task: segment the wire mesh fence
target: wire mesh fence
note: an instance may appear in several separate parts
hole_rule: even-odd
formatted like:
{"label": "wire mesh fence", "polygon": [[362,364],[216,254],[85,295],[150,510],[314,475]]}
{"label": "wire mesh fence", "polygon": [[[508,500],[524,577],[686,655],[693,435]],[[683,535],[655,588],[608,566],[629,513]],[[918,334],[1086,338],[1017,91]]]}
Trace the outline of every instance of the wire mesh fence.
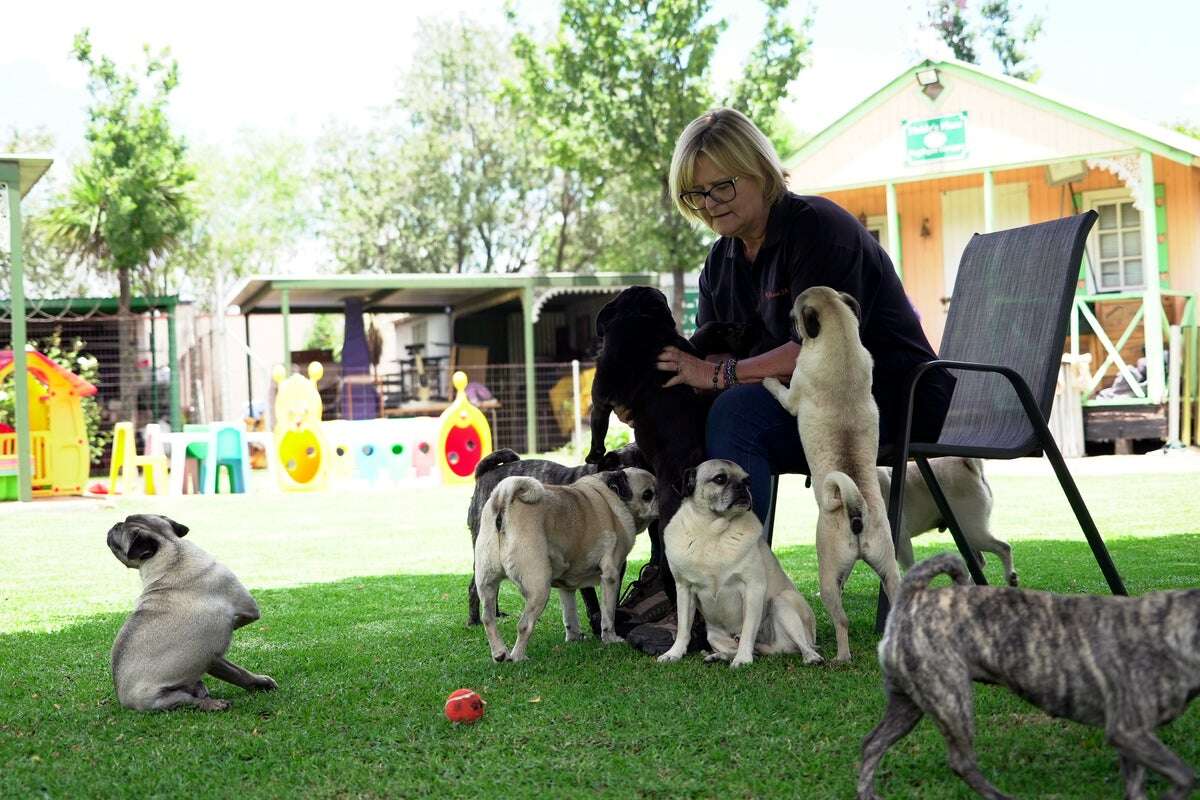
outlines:
{"label": "wire mesh fence", "polygon": [[[590,388],[594,362],[578,362],[578,380],[571,362],[535,363],[534,372],[535,416],[537,448],[542,451],[558,449],[571,443],[575,434],[575,408],[578,403],[582,425],[586,427],[590,410]],[[529,450],[527,430],[525,368],[524,364],[491,364],[468,368],[467,396],[483,410],[491,423],[494,446],[524,452]],[[406,370],[381,374],[374,379],[379,416],[388,417],[438,414],[453,398],[450,366],[439,365],[419,371]],[[326,419],[343,417],[344,395],[355,392],[355,385],[342,378],[332,393],[323,393]]]}

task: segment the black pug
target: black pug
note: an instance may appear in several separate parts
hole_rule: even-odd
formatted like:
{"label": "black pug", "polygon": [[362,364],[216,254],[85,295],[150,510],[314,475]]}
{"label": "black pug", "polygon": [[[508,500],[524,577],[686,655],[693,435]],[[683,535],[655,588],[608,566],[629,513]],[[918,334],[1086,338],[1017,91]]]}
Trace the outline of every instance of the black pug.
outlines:
{"label": "black pug", "polygon": [[[602,339],[592,386],[591,447],[585,461],[598,465],[605,454],[605,442],[611,410],[619,405],[629,412],[637,446],[657,480],[659,519],[650,525],[651,561],[662,569],[663,586],[673,606],[675,586],[663,551],[662,532],[682,502],[684,472],[705,460],[705,429],[707,416],[715,395],[681,385],[663,388],[673,374],[656,369],[657,355],[668,345],[702,359],[706,353],[750,354],[762,346],[762,326],[710,322],[701,328],[690,342],[678,333],[665,295],[654,287],[638,286],[627,288],[602,308],[597,318],[597,334]],[[623,637],[628,631],[619,612],[617,633]]]}
{"label": "black pug", "polygon": [[[569,485],[583,477],[602,471],[616,470],[626,467],[649,469],[636,445],[631,444],[618,450],[605,454],[600,463],[570,467],[548,460],[535,459],[521,460],[519,455],[511,449],[503,449],[493,452],[479,462],[475,471],[475,486],[467,515],[467,523],[471,537],[472,553],[479,533],[481,512],[495,487],[505,478],[512,476],[525,476],[534,478],[546,485]],[[586,586],[581,591],[594,634],[599,636],[600,608],[595,588]],[[481,624],[479,598],[473,571],[468,590],[468,626]]]}

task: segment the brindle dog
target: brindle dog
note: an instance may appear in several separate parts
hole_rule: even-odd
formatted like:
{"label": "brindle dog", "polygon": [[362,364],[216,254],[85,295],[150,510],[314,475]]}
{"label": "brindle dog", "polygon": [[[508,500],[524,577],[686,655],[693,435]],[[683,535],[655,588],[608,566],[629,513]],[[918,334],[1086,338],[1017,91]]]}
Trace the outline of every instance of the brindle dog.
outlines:
{"label": "brindle dog", "polygon": [[[973,747],[972,681],[1003,685],[1053,716],[1105,728],[1105,739],[1118,751],[1126,798],[1145,798],[1144,779],[1147,768],[1164,776],[1172,785],[1163,797],[1179,800],[1189,797],[1197,782],[1193,770],[1155,736],[1155,729],[1179,717],[1200,691],[1200,590],[1160,591],[1137,597],[1062,595],[1004,587],[971,586],[964,562],[955,554],[941,554],[917,564],[902,580],[898,599],[888,619],[879,654],[888,701],[883,719],[864,741],[857,791],[860,800],[878,800],[873,777],[885,750],[909,733],[925,713],[933,718],[947,742],[950,766],[975,792],[991,800],[1007,798],[979,771]],[[929,588],[929,581],[944,572],[957,584],[946,588]]]}

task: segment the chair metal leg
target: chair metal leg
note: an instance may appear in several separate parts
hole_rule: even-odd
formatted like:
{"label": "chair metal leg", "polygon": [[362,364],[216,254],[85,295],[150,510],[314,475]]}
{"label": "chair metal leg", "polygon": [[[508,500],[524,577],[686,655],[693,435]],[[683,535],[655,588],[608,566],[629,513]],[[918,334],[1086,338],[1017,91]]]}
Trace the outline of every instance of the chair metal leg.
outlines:
{"label": "chair metal leg", "polygon": [[[903,490],[906,476],[911,419],[909,419],[908,426],[902,439],[896,449],[896,455],[892,467],[892,475],[888,503],[888,519],[894,550],[897,546],[903,502]],[[883,633],[890,607],[889,601],[881,581],[878,593],[875,629],[877,633]]]}
{"label": "chair metal leg", "polygon": [[980,566],[973,550],[962,533],[961,528],[932,470],[927,458],[918,456],[915,460],[923,478],[928,486],[941,515],[946,523],[976,585],[987,585],[987,581]]}
{"label": "chair metal leg", "polygon": [[1042,448],[1053,468],[1059,483],[1076,517],[1113,595],[1128,595],[1127,591],[1102,538],[1083,500],[1059,450],[1046,424],[1039,415],[1034,422]]}
{"label": "chair metal leg", "polygon": [[771,546],[773,537],[773,526],[779,492],[778,488],[779,484],[779,475],[773,474],[771,481],[771,492],[769,506],[767,516],[764,522],[764,533],[768,546]]}

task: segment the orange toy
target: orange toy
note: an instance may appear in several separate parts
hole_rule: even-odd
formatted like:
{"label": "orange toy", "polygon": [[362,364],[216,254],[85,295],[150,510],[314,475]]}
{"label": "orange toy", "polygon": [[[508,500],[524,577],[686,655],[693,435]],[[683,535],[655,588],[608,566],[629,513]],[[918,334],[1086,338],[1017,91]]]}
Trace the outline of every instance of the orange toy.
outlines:
{"label": "orange toy", "polygon": [[484,414],[468,400],[465,390],[469,378],[463,371],[456,371],[451,378],[456,391],[455,399],[440,417],[439,449],[443,482],[447,484],[473,482],[475,468],[482,459],[492,451],[492,440],[490,427]]}
{"label": "orange toy", "polygon": [[473,723],[479,720],[484,714],[486,703],[477,693],[470,689],[464,688],[452,692],[445,703],[444,712],[446,716],[451,722],[460,723]]}

